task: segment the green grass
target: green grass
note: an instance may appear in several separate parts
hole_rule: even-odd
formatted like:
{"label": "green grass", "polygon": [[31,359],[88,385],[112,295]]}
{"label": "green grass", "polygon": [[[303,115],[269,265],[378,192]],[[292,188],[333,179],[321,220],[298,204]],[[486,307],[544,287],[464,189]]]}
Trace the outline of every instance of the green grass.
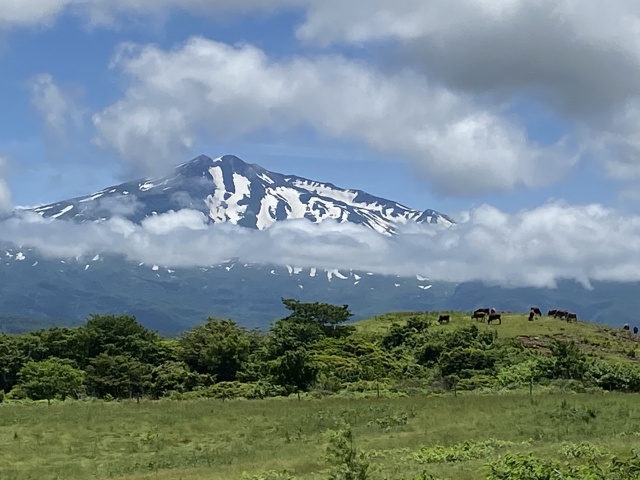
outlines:
{"label": "green grass", "polygon": [[[353,427],[357,446],[371,455],[375,478],[408,479],[425,470],[441,478],[471,479],[482,478],[482,464],[506,452],[532,452],[550,458],[563,459],[562,450],[567,442],[574,444],[587,441],[607,454],[625,453],[640,446],[640,396],[616,394],[535,395],[533,405],[528,396],[511,394],[491,396],[478,395],[387,399],[281,399],[223,402],[214,400],[104,403],[100,402],[73,402],[46,404],[5,404],[0,406],[0,476],[3,480],[117,478],[132,479],[241,479],[244,472],[255,476],[262,472],[289,470],[299,479],[328,478],[328,465],[325,459],[328,433],[348,421]],[[444,452],[454,461],[442,462],[438,459]],[[472,459],[456,458],[470,450]]]}
{"label": "green grass", "polygon": [[[520,314],[502,314],[502,324],[489,324],[485,322],[471,319],[469,313],[455,312],[441,312],[450,314],[451,323],[439,325],[437,321],[440,312],[418,313],[405,312],[401,313],[391,313],[354,323],[360,335],[369,336],[384,334],[392,323],[404,324],[410,316],[416,316],[432,321],[431,330],[452,330],[460,326],[474,324],[482,330],[496,330],[500,338],[517,338],[523,341],[526,347],[544,352],[552,339],[573,340],[588,354],[609,359],[618,358],[640,362],[640,335],[582,320],[570,323],[551,317],[536,317],[533,322],[528,321],[528,316]],[[634,359],[627,354],[634,350],[638,357]]]}

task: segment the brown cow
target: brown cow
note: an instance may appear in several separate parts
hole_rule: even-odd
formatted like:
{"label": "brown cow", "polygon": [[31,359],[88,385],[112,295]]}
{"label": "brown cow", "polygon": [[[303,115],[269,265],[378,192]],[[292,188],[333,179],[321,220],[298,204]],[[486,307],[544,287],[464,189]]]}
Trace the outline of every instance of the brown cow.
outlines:
{"label": "brown cow", "polygon": [[493,313],[488,316],[487,323],[491,325],[492,321],[497,320],[501,325],[501,314],[495,313]]}
{"label": "brown cow", "polygon": [[450,321],[450,315],[448,314],[442,314],[444,315],[439,315],[438,322],[438,323],[442,324],[443,323],[449,323]]}

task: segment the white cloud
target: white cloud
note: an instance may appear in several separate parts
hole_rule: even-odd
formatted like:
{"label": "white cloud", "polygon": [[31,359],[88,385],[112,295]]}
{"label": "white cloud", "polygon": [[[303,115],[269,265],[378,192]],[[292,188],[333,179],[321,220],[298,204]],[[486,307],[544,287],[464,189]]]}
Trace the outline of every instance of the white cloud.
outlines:
{"label": "white cloud", "polygon": [[559,279],[574,279],[588,286],[590,280],[625,281],[640,281],[640,216],[620,214],[599,205],[574,206],[561,203],[550,203],[535,209],[509,214],[486,205],[468,212],[464,222],[448,229],[430,225],[413,225],[391,240],[362,226],[328,221],[316,224],[303,220],[281,222],[262,232],[228,224],[206,225],[206,218],[199,212],[185,210],[154,216],[137,225],[119,217],[99,223],[72,224],[62,221],[44,219],[34,214],[3,221],[0,230],[0,241],[36,248],[51,259],[110,253],[121,255],[132,261],[176,267],[210,266],[236,256],[245,262],[306,267],[354,269],[378,273],[411,276],[419,273],[433,280],[462,281],[481,280],[505,286],[525,286],[550,287]]}
{"label": "white cloud", "polygon": [[29,81],[29,85],[31,92],[31,102],[34,107],[42,119],[46,131],[57,140],[62,141],[66,141],[69,128],[81,128],[83,113],[79,106],[73,92],[61,88],[50,74],[43,73],[35,76]]}
{"label": "white cloud", "polygon": [[574,141],[590,146],[613,178],[640,177],[640,140],[637,133],[640,123],[638,108],[640,100],[640,7],[634,0],[611,0],[604,9],[598,1],[556,0],[529,1],[523,0],[453,0],[449,1],[399,0],[391,3],[384,0],[314,1],[305,21],[297,30],[298,38],[313,45],[326,46],[333,43],[366,46],[383,43],[393,47],[393,63],[420,69],[453,90],[499,103],[525,98],[548,109],[554,118],[568,124],[567,130],[576,130]]}
{"label": "white cloud", "polygon": [[508,190],[521,185],[531,187],[553,183],[577,160],[561,144],[545,147],[531,143],[515,118],[477,104],[470,98],[429,83],[428,79],[407,70],[393,75],[386,75],[366,65],[337,56],[324,56],[311,59],[295,57],[282,61],[272,60],[263,51],[251,46],[231,46],[201,38],[193,38],[169,52],[153,46],[123,45],[114,59],[113,67],[121,70],[130,84],[121,100],[94,115],[98,144],[114,150],[139,170],[147,172],[159,164],[173,164],[182,151],[193,147],[202,135],[220,141],[249,135],[267,130],[276,135],[309,125],[322,135],[361,143],[396,160],[403,158],[428,175],[434,189],[451,194],[474,194],[495,189]]}

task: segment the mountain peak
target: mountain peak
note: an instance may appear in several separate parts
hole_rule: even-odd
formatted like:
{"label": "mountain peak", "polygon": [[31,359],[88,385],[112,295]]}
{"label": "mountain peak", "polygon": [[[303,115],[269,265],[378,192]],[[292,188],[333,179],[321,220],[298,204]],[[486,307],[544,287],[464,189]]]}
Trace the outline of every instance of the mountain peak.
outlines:
{"label": "mountain peak", "polygon": [[177,166],[173,174],[163,177],[138,180],[107,188],[94,194],[36,208],[33,210],[45,217],[81,222],[103,220],[118,214],[137,223],[150,216],[186,208],[199,210],[213,223],[225,222],[262,230],[281,220],[305,218],[315,223],[330,219],[343,223],[347,222],[364,225],[382,234],[393,235],[399,225],[410,223],[436,223],[448,225],[453,223],[448,217],[433,210],[417,211],[390,200],[374,196],[362,191],[343,189],[332,184],[269,171],[256,164],[249,164],[233,154],[213,159],[203,154],[193,159]]}

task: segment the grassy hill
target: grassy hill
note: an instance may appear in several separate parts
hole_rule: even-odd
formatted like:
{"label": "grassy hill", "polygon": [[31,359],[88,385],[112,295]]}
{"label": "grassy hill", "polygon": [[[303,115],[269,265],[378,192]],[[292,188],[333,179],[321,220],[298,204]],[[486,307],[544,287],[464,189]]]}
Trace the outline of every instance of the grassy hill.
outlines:
{"label": "grassy hill", "polygon": [[[360,335],[368,338],[374,338],[386,334],[392,324],[405,325],[409,318],[417,318],[429,321],[434,331],[452,332],[463,326],[475,325],[482,331],[496,332],[500,338],[520,340],[526,349],[548,355],[550,344],[555,340],[574,341],[587,356],[635,362],[640,362],[640,336],[619,328],[583,320],[567,323],[566,321],[547,316],[535,317],[533,321],[528,321],[528,315],[520,314],[502,314],[502,324],[488,323],[471,319],[468,312],[393,312],[352,323]],[[440,314],[450,314],[450,323],[438,324],[437,320]]]}

